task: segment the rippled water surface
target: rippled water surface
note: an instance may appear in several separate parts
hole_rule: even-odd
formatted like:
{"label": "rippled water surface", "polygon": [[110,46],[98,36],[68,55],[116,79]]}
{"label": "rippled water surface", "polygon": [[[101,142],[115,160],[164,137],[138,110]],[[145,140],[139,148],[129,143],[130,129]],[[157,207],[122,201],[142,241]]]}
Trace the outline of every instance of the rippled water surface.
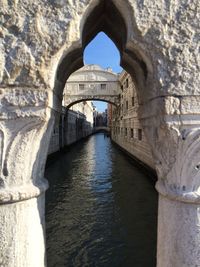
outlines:
{"label": "rippled water surface", "polygon": [[49,181],[51,188],[47,191],[46,212],[47,252],[47,259],[48,267],[143,267],[156,267],[156,233],[157,211],[157,194],[152,183],[146,175],[134,166],[133,162],[129,159],[111,143],[110,139],[101,134],[96,134],[85,141],[77,144],[69,148],[67,152],[60,154],[57,158],[46,170],[46,177]]}

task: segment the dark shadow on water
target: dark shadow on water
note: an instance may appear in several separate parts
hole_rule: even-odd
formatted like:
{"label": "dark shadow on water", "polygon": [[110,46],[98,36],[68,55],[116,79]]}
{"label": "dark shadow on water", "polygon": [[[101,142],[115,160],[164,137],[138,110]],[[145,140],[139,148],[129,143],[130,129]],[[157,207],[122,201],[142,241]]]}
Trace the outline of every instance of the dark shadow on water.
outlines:
{"label": "dark shadow on water", "polygon": [[59,154],[57,158],[46,170],[45,176],[49,180],[50,188],[47,192],[46,197],[46,217],[47,239],[47,257],[48,267],[66,267],[70,266],[77,267],[91,266],[104,267],[156,267],[156,261],[157,201],[157,194],[152,183],[143,172],[139,169],[119,150],[112,144],[109,138],[104,138],[104,134],[98,134],[90,137],[88,140],[70,147],[67,152]]}

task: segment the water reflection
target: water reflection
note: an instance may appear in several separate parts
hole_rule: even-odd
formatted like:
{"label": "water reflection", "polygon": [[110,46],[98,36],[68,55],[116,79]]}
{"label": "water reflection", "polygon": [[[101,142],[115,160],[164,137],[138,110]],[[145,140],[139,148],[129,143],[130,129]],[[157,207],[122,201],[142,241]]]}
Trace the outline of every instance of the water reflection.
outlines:
{"label": "water reflection", "polygon": [[106,267],[113,267],[117,266],[128,267],[136,266],[141,267],[152,267],[156,266],[155,260],[156,246],[156,229],[157,195],[153,186],[141,171],[140,171],[116,148],[111,143],[110,138],[104,138],[104,134],[97,134],[86,141],[71,147],[67,153],[60,155],[58,159],[46,169],[46,176],[50,183],[50,188],[47,193],[46,217],[47,229],[47,251],[48,267],[66,267],[70,266],[79,267],[89,266]]}

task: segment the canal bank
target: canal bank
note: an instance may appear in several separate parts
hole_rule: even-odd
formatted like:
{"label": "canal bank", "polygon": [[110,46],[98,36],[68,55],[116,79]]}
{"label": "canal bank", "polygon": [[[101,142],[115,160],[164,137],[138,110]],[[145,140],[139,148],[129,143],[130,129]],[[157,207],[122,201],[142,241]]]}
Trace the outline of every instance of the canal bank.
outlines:
{"label": "canal bank", "polygon": [[137,167],[139,169],[151,180],[154,186],[157,180],[157,175],[155,170],[146,164],[136,157],[131,153],[122,147],[117,143],[113,140],[111,139],[113,145],[117,147],[123,154],[127,156],[127,160],[131,161],[131,163]]}
{"label": "canal bank", "polygon": [[157,194],[154,187],[145,174],[134,165],[127,158],[117,147],[112,145],[111,140],[102,134],[97,134],[82,142],[70,147],[70,151],[60,154],[55,162],[48,166],[45,175],[49,181],[51,187],[47,192],[46,216],[47,234],[47,253],[48,267],[58,266],[62,267],[69,266],[96,266],[100,267],[113,266],[121,266],[125,267],[134,266],[152,267],[156,266],[156,237],[157,215]]}

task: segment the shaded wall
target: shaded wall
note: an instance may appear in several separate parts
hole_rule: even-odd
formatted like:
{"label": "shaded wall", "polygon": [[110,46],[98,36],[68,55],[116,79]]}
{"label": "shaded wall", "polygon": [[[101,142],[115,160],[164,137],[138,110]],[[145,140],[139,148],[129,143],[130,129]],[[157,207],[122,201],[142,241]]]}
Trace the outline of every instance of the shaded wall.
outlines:
{"label": "shaded wall", "polygon": [[92,123],[88,122],[86,116],[80,112],[70,110],[63,108],[62,112],[60,116],[60,120],[56,122],[54,127],[53,134],[52,134],[49,146],[48,155],[49,155],[56,152],[60,150],[66,146],[74,143],[81,139],[86,137],[92,134],[93,128]]}

